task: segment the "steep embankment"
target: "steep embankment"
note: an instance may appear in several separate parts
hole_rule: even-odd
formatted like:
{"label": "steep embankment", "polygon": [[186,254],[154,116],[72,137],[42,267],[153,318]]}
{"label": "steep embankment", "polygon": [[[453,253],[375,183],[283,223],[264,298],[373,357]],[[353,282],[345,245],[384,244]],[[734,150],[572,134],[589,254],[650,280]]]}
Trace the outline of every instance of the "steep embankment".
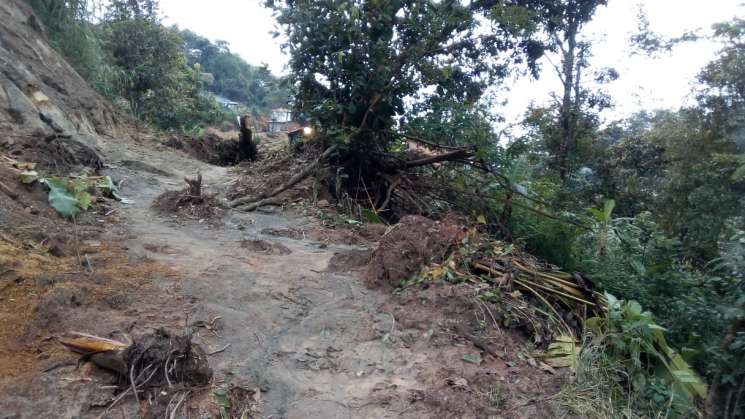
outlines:
{"label": "steep embankment", "polygon": [[113,110],[111,106],[83,80],[65,60],[48,45],[44,28],[29,6],[20,0],[5,0],[0,3],[0,95],[0,147],[12,156],[40,162],[51,167],[62,164],[97,164],[94,148],[101,136],[115,137],[123,133],[121,129],[124,119]]}

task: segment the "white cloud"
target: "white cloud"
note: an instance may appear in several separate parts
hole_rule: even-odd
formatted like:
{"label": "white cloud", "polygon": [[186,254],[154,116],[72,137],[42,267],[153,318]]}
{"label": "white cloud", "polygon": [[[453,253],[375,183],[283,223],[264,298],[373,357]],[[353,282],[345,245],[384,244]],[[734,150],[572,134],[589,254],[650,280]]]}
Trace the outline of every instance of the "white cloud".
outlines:
{"label": "white cloud", "polygon": [[259,0],[160,0],[161,10],[165,16],[165,24],[177,24],[179,27],[189,29],[212,40],[224,40],[230,43],[231,50],[238,54],[251,64],[258,65],[266,63],[275,74],[280,74],[285,72],[284,68],[287,58],[281,51],[281,39],[272,37],[271,32],[275,30],[275,21],[270,10],[263,7],[263,2]]}

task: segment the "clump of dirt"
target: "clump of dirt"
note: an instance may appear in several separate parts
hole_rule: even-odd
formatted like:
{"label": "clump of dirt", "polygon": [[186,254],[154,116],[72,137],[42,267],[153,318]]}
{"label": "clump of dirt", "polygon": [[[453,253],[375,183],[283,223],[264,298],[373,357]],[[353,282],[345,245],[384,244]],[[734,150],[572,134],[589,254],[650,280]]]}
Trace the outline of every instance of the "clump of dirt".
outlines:
{"label": "clump of dirt", "polygon": [[398,224],[387,234],[383,236],[378,247],[373,253],[366,275],[366,281],[369,286],[385,285],[395,287],[400,287],[404,281],[417,274],[425,265],[441,262],[447,255],[451,249],[465,237],[467,231],[455,217],[447,217],[440,221],[436,221],[417,215],[409,215],[402,218]]}
{"label": "clump of dirt", "polygon": [[278,243],[272,243],[264,240],[256,239],[251,239],[249,240],[244,240],[240,242],[241,248],[247,249],[251,251],[272,254],[287,255],[293,253],[290,249],[283,245]]}
{"label": "clump of dirt", "polygon": [[220,217],[225,213],[222,205],[215,196],[203,194],[200,198],[189,195],[188,190],[182,190],[180,191],[167,191],[158,196],[154,201],[151,208],[161,215],[180,215],[189,217],[195,219],[208,219]]}
{"label": "clump of dirt", "polygon": [[79,141],[74,141],[69,138],[62,138],[56,135],[41,138],[29,135],[20,135],[18,136],[9,136],[0,141],[0,150],[15,159],[35,163],[38,169],[62,175],[66,175],[85,167],[99,168],[103,167],[103,158],[98,150]]}
{"label": "clump of dirt", "polygon": [[166,141],[164,145],[180,150],[197,159],[208,163],[220,166],[229,166],[239,163],[240,155],[238,138],[225,139],[213,132],[209,132],[201,137],[195,137],[186,135],[178,136],[173,136]]}
{"label": "clump of dirt", "polygon": [[328,272],[349,272],[364,269],[369,263],[373,253],[369,250],[352,250],[345,252],[337,252],[329,261],[327,269]]}

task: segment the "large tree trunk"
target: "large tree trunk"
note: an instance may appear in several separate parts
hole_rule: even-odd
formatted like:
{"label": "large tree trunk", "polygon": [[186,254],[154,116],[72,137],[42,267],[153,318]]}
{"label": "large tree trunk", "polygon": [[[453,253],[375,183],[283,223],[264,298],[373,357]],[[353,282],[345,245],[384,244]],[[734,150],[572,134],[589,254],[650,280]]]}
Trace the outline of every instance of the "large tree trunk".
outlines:
{"label": "large tree trunk", "polygon": [[240,118],[240,127],[239,150],[239,161],[249,160],[250,161],[255,161],[257,157],[257,147],[252,138],[252,132],[248,125],[248,116],[244,116]]}
{"label": "large tree trunk", "polygon": [[562,72],[561,76],[563,87],[563,93],[562,102],[560,110],[560,142],[556,160],[560,176],[562,180],[566,179],[569,172],[569,162],[572,148],[573,150],[575,109],[574,103],[578,98],[573,95],[575,82],[576,58],[576,54],[577,44],[576,40],[578,29],[577,23],[572,21],[569,24],[564,34],[564,40],[567,44],[567,49],[562,51]]}

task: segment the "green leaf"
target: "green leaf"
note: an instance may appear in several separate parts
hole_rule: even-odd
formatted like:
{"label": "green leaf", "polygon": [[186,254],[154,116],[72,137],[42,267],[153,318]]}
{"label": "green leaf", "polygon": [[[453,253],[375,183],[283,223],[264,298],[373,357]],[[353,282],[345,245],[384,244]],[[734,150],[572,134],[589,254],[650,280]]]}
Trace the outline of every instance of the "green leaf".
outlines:
{"label": "green leaf", "polygon": [[114,197],[118,191],[116,186],[110,177],[111,176],[106,176],[102,178],[96,186],[105,196]]}
{"label": "green leaf", "polygon": [[231,403],[226,391],[223,389],[216,389],[213,391],[213,395],[215,403],[219,408],[221,417],[221,419],[229,419],[229,411],[231,407]]}
{"label": "green leaf", "polygon": [[92,199],[90,194],[85,191],[81,191],[77,193],[76,192],[75,197],[78,201],[78,205],[81,210],[85,210],[89,209],[92,203]]}
{"label": "green leaf", "polygon": [[733,180],[737,181],[741,181],[745,180],[745,164],[743,164],[735,170],[735,171],[731,176]]}
{"label": "green leaf", "polygon": [[81,211],[80,201],[73,196],[67,189],[63,182],[57,179],[44,179],[44,183],[49,187],[49,191],[48,200],[51,206],[61,215],[67,217],[73,217]]}
{"label": "green leaf", "polygon": [[477,222],[480,224],[485,224],[487,223],[486,219],[484,215],[479,215],[477,218]]}
{"label": "green leaf", "polygon": [[22,183],[26,184],[30,184],[38,180],[39,176],[38,172],[34,171],[25,171],[20,174],[20,179]]}
{"label": "green leaf", "polygon": [[374,211],[367,209],[362,209],[361,216],[362,214],[362,218],[365,223],[376,224],[382,224],[383,222],[382,218]]}

